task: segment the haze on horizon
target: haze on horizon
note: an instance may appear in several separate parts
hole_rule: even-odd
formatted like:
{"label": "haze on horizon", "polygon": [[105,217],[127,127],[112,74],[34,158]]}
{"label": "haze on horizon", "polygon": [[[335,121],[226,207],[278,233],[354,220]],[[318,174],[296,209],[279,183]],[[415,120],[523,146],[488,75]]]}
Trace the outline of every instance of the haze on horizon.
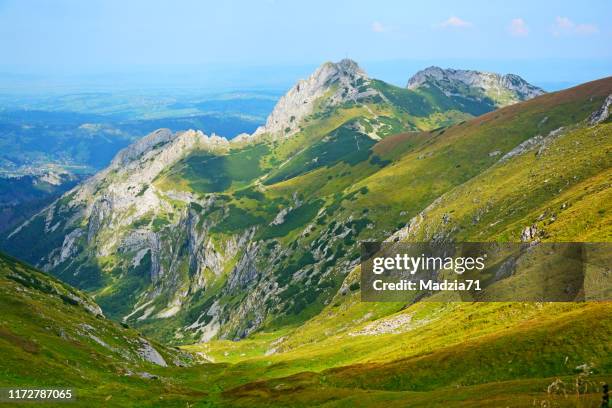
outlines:
{"label": "haze on horizon", "polygon": [[612,71],[612,2],[601,0],[580,2],[564,1],[532,2],[470,1],[460,5],[456,2],[439,0],[425,3],[394,1],[311,1],[307,2],[264,0],[253,1],[139,0],[127,2],[116,0],[95,0],[84,2],[76,0],[0,0],[0,91],[51,88],[64,89],[198,87],[210,89],[285,88],[308,74],[322,62],[351,57],[373,76],[402,86],[416,70],[429,65],[517,73],[531,82],[552,88],[561,83],[570,85],[610,75]]}

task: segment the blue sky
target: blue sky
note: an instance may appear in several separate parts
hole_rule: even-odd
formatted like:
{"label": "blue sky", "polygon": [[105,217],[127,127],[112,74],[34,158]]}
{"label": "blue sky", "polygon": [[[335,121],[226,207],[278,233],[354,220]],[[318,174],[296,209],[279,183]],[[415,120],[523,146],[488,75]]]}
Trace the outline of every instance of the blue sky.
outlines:
{"label": "blue sky", "polygon": [[91,84],[120,74],[122,83],[158,83],[177,84],[190,78],[202,86],[284,86],[324,61],[351,57],[373,75],[396,83],[405,82],[415,69],[432,64],[520,73],[535,82],[560,82],[575,83],[612,74],[612,2],[606,0],[592,1],[340,1],[328,0],[292,1],[270,0],[235,1],[141,0],[0,0],[0,72],[51,77],[89,78]]}

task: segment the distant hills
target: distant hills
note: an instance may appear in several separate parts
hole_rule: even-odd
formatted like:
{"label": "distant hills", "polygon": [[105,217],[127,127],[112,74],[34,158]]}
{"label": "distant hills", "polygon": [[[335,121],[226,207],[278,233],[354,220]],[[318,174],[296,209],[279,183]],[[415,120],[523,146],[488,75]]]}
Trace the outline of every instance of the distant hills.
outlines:
{"label": "distant hills", "polygon": [[0,230],[5,231],[26,220],[84,179],[81,175],[73,175],[61,169],[36,169],[36,172],[32,171],[33,174],[0,177]]}

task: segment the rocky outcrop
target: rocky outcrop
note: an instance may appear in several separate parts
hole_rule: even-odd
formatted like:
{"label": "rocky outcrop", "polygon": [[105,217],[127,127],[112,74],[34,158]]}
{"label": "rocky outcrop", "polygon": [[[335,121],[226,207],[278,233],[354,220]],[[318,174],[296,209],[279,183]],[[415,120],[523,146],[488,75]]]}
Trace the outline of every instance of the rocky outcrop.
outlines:
{"label": "rocky outcrop", "polygon": [[538,239],[538,230],[535,224],[531,226],[527,226],[522,230],[521,235],[521,242],[531,242]]}
{"label": "rocky outcrop", "polygon": [[144,338],[140,338],[140,346],[138,349],[138,353],[143,360],[144,360],[160,366],[167,367],[167,363],[161,354]]}
{"label": "rocky outcrop", "polygon": [[534,149],[538,146],[538,150],[537,154],[541,155],[552,141],[558,137],[563,134],[564,128],[560,127],[551,131],[545,136],[539,135],[534,136],[528,139],[521,143],[503,156],[498,162],[504,162],[514,157],[525,153]]}
{"label": "rocky outcrop", "polygon": [[258,247],[257,243],[251,242],[247,246],[243,254],[231,274],[228,284],[228,289],[233,290],[237,288],[246,288],[248,284],[254,281],[258,275],[256,264],[255,264]]}
{"label": "rocky outcrop", "polygon": [[106,197],[102,197],[94,202],[90,210],[89,222],[88,225],[87,242],[91,242],[95,237],[98,232],[102,227],[105,221],[109,219],[112,215],[113,210],[112,206],[113,204],[113,200]]}
{"label": "rocky outcrop", "polygon": [[168,129],[159,129],[140,139],[119,152],[114,158],[111,163],[111,167],[118,167],[123,166],[136,159],[152,149],[157,148],[171,141],[174,137],[173,133]]}
{"label": "rocky outcrop", "polygon": [[60,253],[59,257],[53,267],[67,260],[77,252],[78,248],[76,242],[83,234],[83,229],[77,228],[65,236]]}
{"label": "rocky outcrop", "polygon": [[612,109],[612,94],[610,94],[605,100],[601,107],[596,111],[592,113],[588,120],[589,125],[594,125],[602,123],[607,120],[610,116],[610,112]]}
{"label": "rocky outcrop", "polygon": [[512,74],[501,75],[496,73],[468,70],[443,69],[439,67],[433,66],[418,72],[408,81],[407,88],[413,90],[423,87],[437,87],[448,96],[457,96],[469,99],[477,99],[490,98],[499,107],[530,99],[545,93],[541,88],[532,85],[519,76]]}

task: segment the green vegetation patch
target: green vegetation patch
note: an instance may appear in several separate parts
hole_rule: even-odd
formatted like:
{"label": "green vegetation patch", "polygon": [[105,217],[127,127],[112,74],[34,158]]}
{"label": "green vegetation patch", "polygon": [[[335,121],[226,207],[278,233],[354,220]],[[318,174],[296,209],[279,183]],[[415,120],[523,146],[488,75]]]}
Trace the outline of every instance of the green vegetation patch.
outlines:
{"label": "green vegetation patch", "polygon": [[113,283],[105,289],[103,294],[96,297],[96,301],[103,309],[108,316],[118,319],[129,313],[137,302],[137,294],[143,290],[150,281],[149,277],[151,266],[151,253],[149,250],[142,258],[136,267],[125,270],[117,268],[113,271]]}
{"label": "green vegetation patch", "polygon": [[303,227],[315,217],[319,210],[324,204],[323,200],[316,200],[304,204],[290,211],[286,216],[283,223],[276,225],[271,225],[265,228],[261,233],[259,237],[261,239],[269,239],[279,237],[283,237],[287,235],[292,231],[298,228]]}
{"label": "green vegetation patch", "polygon": [[232,203],[233,204],[229,204],[229,209],[228,214],[224,217],[222,221],[212,228],[212,232],[227,233],[231,233],[243,230],[255,225],[259,224],[265,221],[262,217],[256,215],[252,212],[239,207]]}
{"label": "green vegetation patch", "polygon": [[379,80],[372,80],[372,86],[382,92],[389,101],[402,110],[414,116],[427,116],[435,112],[435,108],[436,104],[432,103],[422,95],[414,91],[391,85]]}
{"label": "green vegetation patch", "polygon": [[233,151],[226,155],[216,155],[206,152],[199,152],[191,155],[177,163],[163,181],[167,186],[181,185],[184,180],[191,190],[203,193],[223,192],[231,188],[233,183],[245,184],[263,174],[263,170],[260,164],[262,157],[270,151],[266,144],[258,144],[251,147]]}
{"label": "green vegetation patch", "polygon": [[290,162],[276,171],[271,173],[270,177],[263,183],[269,185],[295,177],[321,167],[330,167],[338,163],[343,162],[353,166],[363,161],[367,160],[370,154],[370,148],[376,143],[371,138],[351,128],[351,124],[347,124],[333,131],[327,136],[295,156]]}

